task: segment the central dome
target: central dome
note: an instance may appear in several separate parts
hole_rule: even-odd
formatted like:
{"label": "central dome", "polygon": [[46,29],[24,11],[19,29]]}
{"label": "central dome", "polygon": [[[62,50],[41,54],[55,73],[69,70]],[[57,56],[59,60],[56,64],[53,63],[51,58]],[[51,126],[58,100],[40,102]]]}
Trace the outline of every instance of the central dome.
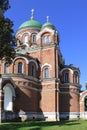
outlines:
{"label": "central dome", "polygon": [[22,24],[21,25],[19,28],[20,29],[30,27],[40,28],[39,29],[42,27],[42,24],[35,20],[34,20],[30,19],[32,20],[27,21]]}

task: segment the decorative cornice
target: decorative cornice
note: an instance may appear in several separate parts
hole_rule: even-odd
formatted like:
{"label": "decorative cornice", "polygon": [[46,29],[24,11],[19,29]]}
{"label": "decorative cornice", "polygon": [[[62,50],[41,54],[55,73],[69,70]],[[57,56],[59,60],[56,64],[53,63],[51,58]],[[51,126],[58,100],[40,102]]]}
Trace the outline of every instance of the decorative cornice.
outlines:
{"label": "decorative cornice", "polygon": [[54,43],[52,43],[48,46],[40,46],[42,45],[38,46],[39,45],[30,47],[28,49],[24,50],[25,49],[20,49],[18,52],[16,49],[16,53],[19,54],[26,54],[27,52],[31,53],[32,52],[37,52],[38,51],[50,49],[56,47],[56,44]]}
{"label": "decorative cornice", "polygon": [[39,82],[39,80],[37,78],[23,74],[2,74],[2,77],[5,78],[12,78],[16,77],[17,78],[21,78],[29,80],[36,82],[40,83]]}
{"label": "decorative cornice", "polygon": [[62,88],[66,88],[67,87],[68,88],[72,86],[77,87],[79,87],[79,90],[81,88],[81,84],[71,83],[60,83],[61,87]]}

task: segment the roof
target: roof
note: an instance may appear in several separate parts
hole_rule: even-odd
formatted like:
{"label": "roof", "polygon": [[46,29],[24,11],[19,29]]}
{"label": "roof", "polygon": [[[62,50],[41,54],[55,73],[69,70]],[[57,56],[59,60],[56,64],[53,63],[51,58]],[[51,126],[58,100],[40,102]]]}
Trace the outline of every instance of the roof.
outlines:
{"label": "roof", "polygon": [[50,27],[55,28],[55,26],[50,22],[45,22],[47,23],[43,24],[42,28],[47,27],[47,26]]}
{"label": "roof", "polygon": [[21,25],[19,28],[20,29],[28,27],[34,27],[41,28],[42,26],[42,24],[35,20],[31,20],[27,21],[22,24]]}

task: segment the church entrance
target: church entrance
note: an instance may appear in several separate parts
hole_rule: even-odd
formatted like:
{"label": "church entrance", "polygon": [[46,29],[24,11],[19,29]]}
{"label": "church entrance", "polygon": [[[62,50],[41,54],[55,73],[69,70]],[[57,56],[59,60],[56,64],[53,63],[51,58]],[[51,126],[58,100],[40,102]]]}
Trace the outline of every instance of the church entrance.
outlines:
{"label": "church entrance", "polygon": [[8,83],[8,84],[5,85],[3,89],[4,91],[4,110],[8,111],[12,111],[13,109],[13,96],[15,96],[15,91],[12,85]]}
{"label": "church entrance", "polygon": [[4,90],[4,110],[11,111],[12,111],[12,91],[10,87],[8,86],[6,86]]}

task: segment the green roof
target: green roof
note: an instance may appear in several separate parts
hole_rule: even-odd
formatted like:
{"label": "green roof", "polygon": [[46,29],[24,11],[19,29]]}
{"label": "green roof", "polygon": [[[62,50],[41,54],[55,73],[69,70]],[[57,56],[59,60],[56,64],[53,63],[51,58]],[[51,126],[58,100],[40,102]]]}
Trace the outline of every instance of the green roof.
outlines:
{"label": "green roof", "polygon": [[49,26],[55,28],[55,27],[52,23],[48,22],[44,23],[46,24],[43,24],[42,28]]}
{"label": "green roof", "polygon": [[28,27],[34,27],[41,28],[42,26],[43,25],[38,22],[34,20],[30,20],[25,22],[18,28],[20,29]]}

